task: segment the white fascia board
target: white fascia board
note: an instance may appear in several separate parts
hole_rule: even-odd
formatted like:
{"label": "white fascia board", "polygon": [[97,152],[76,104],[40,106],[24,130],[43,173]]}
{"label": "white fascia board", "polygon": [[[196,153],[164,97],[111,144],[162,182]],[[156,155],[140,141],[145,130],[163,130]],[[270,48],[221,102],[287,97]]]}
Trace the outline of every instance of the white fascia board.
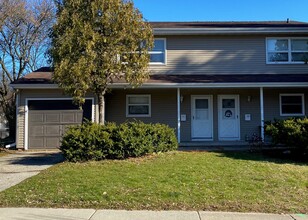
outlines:
{"label": "white fascia board", "polygon": [[56,84],[11,84],[10,86],[14,89],[59,89],[59,86]]}
{"label": "white fascia board", "polygon": [[[147,83],[140,86],[139,89],[146,89],[173,88],[257,88],[261,87],[268,88],[287,88],[294,87],[292,88],[304,87],[308,87],[308,84],[305,82],[301,82],[297,83],[171,83],[153,84]],[[122,88],[126,89],[133,88],[133,87],[126,83],[121,83],[117,84],[114,84],[107,86],[112,89]]]}
{"label": "white fascia board", "polygon": [[308,34],[308,28],[278,28],[272,29],[274,28],[154,28],[154,35],[187,35],[208,34],[293,34],[295,33]]}

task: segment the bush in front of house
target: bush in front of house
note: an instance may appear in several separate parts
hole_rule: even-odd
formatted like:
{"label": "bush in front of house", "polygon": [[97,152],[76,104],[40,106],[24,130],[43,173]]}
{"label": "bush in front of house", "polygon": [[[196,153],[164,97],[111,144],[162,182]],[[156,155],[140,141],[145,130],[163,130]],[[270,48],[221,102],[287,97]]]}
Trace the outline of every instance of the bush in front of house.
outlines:
{"label": "bush in front of house", "polygon": [[145,124],[144,122],[130,122],[117,125],[113,123],[108,123],[105,125],[101,125],[91,122],[87,122],[81,125],[73,126],[69,127],[62,139],[62,144],[60,149],[66,159],[73,162],[77,162],[93,160],[114,159],[123,159],[131,157],[139,157],[148,154],[176,150],[178,146],[174,130],[166,125],[162,124]]}
{"label": "bush in front of house", "polygon": [[291,119],[283,120],[275,120],[271,122],[266,123],[265,134],[271,137],[274,145],[281,144],[282,144],[289,147],[296,148],[303,150],[308,150],[308,118],[289,118]]}

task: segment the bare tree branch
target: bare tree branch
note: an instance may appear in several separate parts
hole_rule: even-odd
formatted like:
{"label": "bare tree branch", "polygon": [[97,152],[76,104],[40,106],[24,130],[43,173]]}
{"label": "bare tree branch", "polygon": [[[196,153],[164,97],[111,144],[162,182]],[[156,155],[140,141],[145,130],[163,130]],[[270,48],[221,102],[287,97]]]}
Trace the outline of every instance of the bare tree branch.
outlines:
{"label": "bare tree branch", "polygon": [[[49,36],[49,31],[55,20],[56,9],[53,0],[0,0],[0,77],[1,75],[0,84],[0,106],[5,114],[7,113],[12,114],[14,110],[15,100],[15,92],[10,90],[9,84],[20,78],[28,72],[43,66],[46,62],[44,55],[48,48]],[[6,115],[8,121],[13,120],[16,115]],[[10,123],[15,124],[15,122]]]}

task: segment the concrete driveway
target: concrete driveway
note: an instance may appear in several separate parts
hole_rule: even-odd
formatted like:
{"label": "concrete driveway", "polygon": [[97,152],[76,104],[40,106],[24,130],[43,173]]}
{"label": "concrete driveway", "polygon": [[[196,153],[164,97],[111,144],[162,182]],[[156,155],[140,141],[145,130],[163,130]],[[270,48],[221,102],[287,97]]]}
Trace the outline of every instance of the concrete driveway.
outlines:
{"label": "concrete driveway", "polygon": [[21,182],[26,179],[32,176],[37,175],[41,171],[50,167],[55,164],[63,161],[63,157],[59,151],[55,152],[49,152],[45,151],[43,152],[19,152],[0,157],[0,191],[2,191]]}

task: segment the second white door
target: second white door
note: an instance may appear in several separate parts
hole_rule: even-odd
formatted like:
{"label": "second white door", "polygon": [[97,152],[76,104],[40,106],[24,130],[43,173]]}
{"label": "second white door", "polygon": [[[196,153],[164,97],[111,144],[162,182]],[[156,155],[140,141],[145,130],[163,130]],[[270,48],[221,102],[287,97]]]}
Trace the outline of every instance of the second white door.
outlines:
{"label": "second white door", "polygon": [[218,98],[218,132],[219,140],[239,140],[240,138],[240,128],[239,107],[239,95],[219,95]]}

